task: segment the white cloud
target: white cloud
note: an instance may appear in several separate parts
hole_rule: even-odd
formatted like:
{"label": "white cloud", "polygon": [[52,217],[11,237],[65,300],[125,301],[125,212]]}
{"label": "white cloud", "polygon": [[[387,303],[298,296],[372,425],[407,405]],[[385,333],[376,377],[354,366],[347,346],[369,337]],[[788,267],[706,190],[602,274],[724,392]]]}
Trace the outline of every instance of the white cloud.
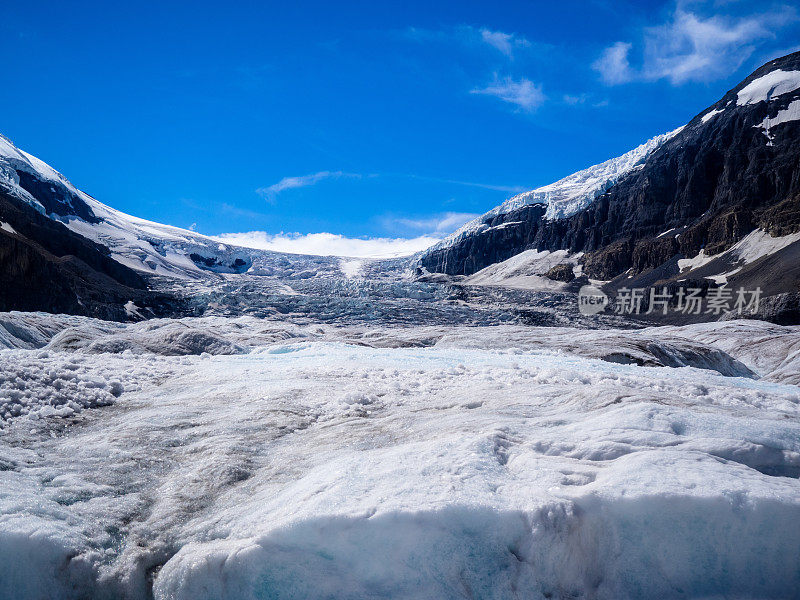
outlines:
{"label": "white cloud", "polygon": [[545,100],[545,96],[542,91],[541,86],[535,84],[530,80],[526,78],[515,80],[510,77],[506,77],[501,80],[496,77],[494,82],[485,88],[471,90],[471,93],[476,94],[491,95],[509,103],[514,104],[527,111],[532,111],[541,105]]}
{"label": "white cloud", "polygon": [[667,78],[675,85],[690,81],[707,81],[726,76],[739,67],[753,52],[755,43],[774,36],[773,29],[789,21],[795,15],[784,11],[780,17],[774,12],[735,20],[719,16],[714,16],[704,19],[695,14],[678,9],[670,23],[646,30],[643,77],[652,80]]}
{"label": "white cloud", "polygon": [[239,233],[226,233],[214,237],[217,241],[250,248],[308,255],[337,256],[360,258],[387,258],[411,255],[427,248],[439,241],[439,237],[425,235],[413,238],[350,238],[337,234],[328,233],[296,234],[269,234],[263,231],[252,231]]}
{"label": "white cloud", "polygon": [[492,31],[486,28],[483,28],[479,31],[481,40],[485,43],[493,47],[509,57],[513,57],[513,51],[515,47],[528,47],[531,45],[529,41],[523,37],[499,31]]}
{"label": "white cloud", "polygon": [[278,182],[267,187],[258,188],[256,192],[268,199],[273,199],[280,193],[285,190],[310,186],[314,185],[319,182],[326,179],[351,178],[360,178],[360,174],[348,173],[341,171],[321,171],[316,173],[301,176],[291,177],[285,177]]}
{"label": "white cloud", "polygon": [[601,74],[603,81],[609,85],[614,85],[626,82],[632,80],[632,71],[629,63],[628,56],[633,44],[622,42],[618,42],[610,47],[605,49],[599,59],[594,62],[592,67]]}
{"label": "white cloud", "polygon": [[464,186],[516,194],[526,191],[530,189],[522,186],[508,186],[458,180],[452,179],[421,176],[413,175],[402,175],[405,177],[426,181]]}
{"label": "white cloud", "polygon": [[789,7],[777,12],[768,12],[737,18],[720,15],[704,16],[686,9],[686,3],[679,3],[669,22],[643,29],[641,66],[633,68],[628,60],[633,44],[619,41],[605,50],[593,65],[608,85],[616,85],[635,80],[648,81],[667,79],[675,86],[690,81],[707,82],[727,76],[740,67],[759,45],[775,37],[775,31],[788,24],[797,21],[797,12]]}

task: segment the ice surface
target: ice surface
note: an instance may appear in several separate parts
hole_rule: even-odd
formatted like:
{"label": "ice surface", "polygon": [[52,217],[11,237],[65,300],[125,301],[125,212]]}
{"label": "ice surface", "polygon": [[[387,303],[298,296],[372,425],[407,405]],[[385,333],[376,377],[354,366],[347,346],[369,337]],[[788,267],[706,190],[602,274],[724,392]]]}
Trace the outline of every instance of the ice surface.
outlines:
{"label": "ice surface", "polygon": [[[397,327],[294,324],[281,320],[215,317],[114,324],[83,318],[11,312],[0,316],[0,336],[9,350],[0,351],[1,377],[21,387],[28,413],[9,417],[0,433],[0,596],[19,598],[351,598],[537,598],[792,597],[800,587],[800,390],[787,374],[799,372],[800,329],[744,320],[685,327],[600,331],[530,327]],[[176,343],[180,329],[203,339]],[[52,389],[54,402],[44,405],[40,395]],[[49,412],[67,404],[74,412]]]}

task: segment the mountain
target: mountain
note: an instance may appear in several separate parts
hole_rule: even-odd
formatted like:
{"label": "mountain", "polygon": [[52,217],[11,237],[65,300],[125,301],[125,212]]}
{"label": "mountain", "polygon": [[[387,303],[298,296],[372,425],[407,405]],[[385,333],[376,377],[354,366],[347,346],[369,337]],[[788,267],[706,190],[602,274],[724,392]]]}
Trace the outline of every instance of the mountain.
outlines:
{"label": "mountain", "polygon": [[[612,294],[623,287],[696,286],[704,290],[727,283],[731,288],[762,289],[765,299],[759,316],[783,323],[800,322],[800,144],[800,52],[764,65],[683,127],[656,137],[625,154],[535,190],[515,196],[406,263],[370,263],[368,273],[397,278],[407,266],[415,266],[422,283],[452,283],[452,276],[466,276],[462,284],[571,292],[591,280]],[[0,135],[0,310],[21,309],[71,313],[121,320],[185,312],[183,297],[215,294],[214,286],[223,281],[235,286],[236,275],[268,276],[286,281],[349,276],[338,257],[306,257],[237,247],[191,231],[140,219],[115,210],[75,187],[60,173]]]}
{"label": "mountain", "polygon": [[107,250],[102,252],[147,280],[163,278],[196,282],[219,281],[219,276],[243,274],[307,278],[314,273],[343,275],[340,257],[296,255],[236,246],[189,230],[150,221],[126,214],[102,203],[73,185],[66,177],[38,158],[18,148],[8,139],[0,135],[0,189],[15,205],[31,210],[64,226],[73,233]]}
{"label": "mountain", "polygon": [[252,263],[252,251],[229,246],[191,231],[149,221],[128,215],[103,204],[75,187],[61,174],[38,158],[19,149],[7,138],[0,136],[0,189],[42,214],[61,222],[73,232],[110,249],[112,258],[127,267],[148,274],[192,279],[202,276],[202,271],[222,273],[238,273],[246,271]]}
{"label": "mountain", "polygon": [[132,316],[157,316],[171,313],[178,302],[166,295],[150,292],[144,278],[111,258],[108,249],[71,231],[61,223],[48,218],[27,205],[19,203],[15,197],[0,188],[0,311],[23,310],[54,312],[92,316],[113,320],[124,320]]}
{"label": "mountain", "polygon": [[671,285],[681,280],[726,283],[732,287],[761,287],[790,319],[800,315],[796,294],[800,288],[800,237],[800,59],[800,52],[767,63],[682,128],[654,139],[625,155],[580,172],[548,186],[515,197],[471,223],[418,257],[419,269],[453,275],[470,275],[529,250],[540,252],[565,251],[566,261],[580,265],[580,272],[614,290],[623,285]]}
{"label": "mountain", "polygon": [[226,275],[251,274],[296,279],[342,276],[342,260],[337,257],[310,257],[237,247],[188,230],[152,222],[122,213],[104,204],[77,188],[61,174],[43,161],[17,147],[0,134],[0,310],[23,310],[75,314],[113,320],[136,320],[148,317],[193,314],[195,309],[188,309],[193,294],[187,287],[205,292],[219,284]]}

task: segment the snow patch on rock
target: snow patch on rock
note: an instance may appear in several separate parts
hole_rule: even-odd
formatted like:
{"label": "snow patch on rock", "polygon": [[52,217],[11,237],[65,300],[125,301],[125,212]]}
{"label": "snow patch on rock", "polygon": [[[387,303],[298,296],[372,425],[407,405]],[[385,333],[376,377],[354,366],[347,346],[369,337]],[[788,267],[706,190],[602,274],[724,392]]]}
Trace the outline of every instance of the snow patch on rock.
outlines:
{"label": "snow patch on rock", "polygon": [[564,288],[564,283],[550,279],[544,276],[548,271],[557,265],[567,263],[577,267],[577,262],[583,253],[571,254],[567,250],[549,251],[540,251],[531,249],[522,252],[504,261],[493,264],[475,273],[464,280],[464,284],[488,286],[497,285],[514,288],[544,290],[559,290]]}
{"label": "snow patch on rock", "polygon": [[774,98],[794,91],[800,88],[800,71],[785,71],[778,69],[754,80],[740,90],[737,95],[737,105],[740,106],[762,102],[768,102]]}
{"label": "snow patch on rock", "polygon": [[755,125],[755,127],[764,129],[764,134],[768,140],[768,145],[772,145],[774,136],[771,131],[772,128],[780,124],[792,121],[800,120],[800,99],[791,102],[785,109],[779,110],[775,117],[772,118],[766,117],[761,124]]}
{"label": "snow patch on rock", "polygon": [[724,112],[724,109],[714,109],[705,114],[701,119],[701,123],[706,123],[710,120],[715,116]]}

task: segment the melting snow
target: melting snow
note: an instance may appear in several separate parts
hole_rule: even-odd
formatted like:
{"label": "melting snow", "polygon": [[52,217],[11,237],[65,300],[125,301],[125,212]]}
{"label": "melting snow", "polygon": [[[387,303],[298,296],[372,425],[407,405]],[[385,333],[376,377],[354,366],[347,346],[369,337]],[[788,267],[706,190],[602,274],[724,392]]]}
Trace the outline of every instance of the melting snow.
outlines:
{"label": "melting snow", "polygon": [[706,255],[704,249],[701,249],[699,253],[696,257],[687,259],[678,259],[678,265],[680,272],[696,269],[719,257],[712,255]]}
{"label": "melting snow", "polygon": [[740,263],[738,267],[725,273],[707,276],[718,284],[727,283],[728,277],[732,276],[741,271],[742,267],[764,257],[779,251],[792,244],[800,241],[800,232],[778,237],[773,237],[764,230],[756,229],[726,251],[716,255],[706,255],[703,248],[695,258],[678,260],[678,266],[681,273],[701,267],[713,260],[728,257],[735,263]]}
{"label": "melting snow", "polygon": [[566,250],[550,251],[540,251],[531,249],[522,252],[504,261],[490,265],[465,279],[464,283],[472,285],[500,285],[513,288],[543,290],[562,290],[565,284],[543,276],[552,268],[560,264],[567,263],[577,266],[577,260],[581,257],[582,253],[570,255]]}
{"label": "melting snow", "polygon": [[771,133],[771,128],[779,124],[797,120],[800,120],[800,99],[791,102],[786,108],[779,111],[775,117],[771,118],[767,117],[761,124],[754,126],[764,129],[764,133],[769,141],[770,146],[772,143],[773,136]]}
{"label": "melting snow", "polygon": [[127,301],[124,306],[126,313],[129,317],[144,318],[140,311],[140,307],[139,307],[131,300]]}
{"label": "melting snow", "polygon": [[747,264],[754,262],[763,257],[776,252],[796,242],[800,241],[800,232],[778,237],[772,237],[768,232],[758,229],[749,234],[728,251],[735,255],[737,259]]}

